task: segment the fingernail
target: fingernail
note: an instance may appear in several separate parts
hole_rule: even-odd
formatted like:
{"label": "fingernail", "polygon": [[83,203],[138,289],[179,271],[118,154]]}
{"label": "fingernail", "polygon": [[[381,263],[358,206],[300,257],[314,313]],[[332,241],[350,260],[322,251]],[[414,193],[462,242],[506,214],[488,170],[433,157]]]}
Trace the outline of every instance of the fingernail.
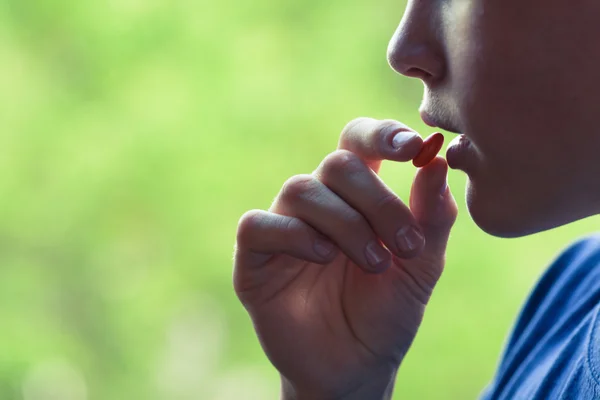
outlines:
{"label": "fingernail", "polygon": [[405,145],[405,144],[415,136],[415,132],[405,131],[400,131],[393,137],[392,144],[395,149],[398,149]]}
{"label": "fingernail", "polygon": [[313,247],[314,247],[314,251],[322,258],[326,258],[330,255],[333,250],[333,244],[329,242],[319,238],[316,238]]}
{"label": "fingernail", "polygon": [[396,239],[396,243],[399,249],[403,252],[409,252],[417,249],[424,240],[423,236],[414,226],[407,225],[402,228],[397,232]]}
{"label": "fingernail", "polygon": [[369,243],[366,248],[366,256],[367,260],[373,269],[378,270],[383,269],[384,265],[389,261],[389,253],[384,249],[381,246],[378,242],[374,240]]}

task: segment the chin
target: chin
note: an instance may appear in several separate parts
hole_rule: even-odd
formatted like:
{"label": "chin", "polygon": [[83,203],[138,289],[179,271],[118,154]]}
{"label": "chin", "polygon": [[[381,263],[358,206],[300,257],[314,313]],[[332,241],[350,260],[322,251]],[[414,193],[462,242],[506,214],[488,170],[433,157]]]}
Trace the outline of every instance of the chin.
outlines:
{"label": "chin", "polygon": [[[562,225],[561,223],[549,223],[550,219],[540,218],[539,210],[526,209],[516,201],[512,202],[503,196],[500,196],[496,193],[482,193],[476,189],[472,183],[468,180],[466,192],[466,203],[469,214],[477,226],[485,232],[493,236],[501,238],[516,238],[530,235]],[[542,223],[543,219],[546,223]]]}

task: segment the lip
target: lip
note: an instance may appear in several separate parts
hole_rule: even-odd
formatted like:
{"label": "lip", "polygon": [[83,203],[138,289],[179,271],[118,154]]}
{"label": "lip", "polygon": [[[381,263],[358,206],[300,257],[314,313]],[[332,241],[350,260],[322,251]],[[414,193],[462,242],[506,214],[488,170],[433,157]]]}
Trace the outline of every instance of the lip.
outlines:
{"label": "lip", "polygon": [[453,133],[460,134],[459,130],[443,121],[435,119],[433,116],[424,109],[420,109],[419,112],[421,118],[425,124],[431,127],[435,127],[440,128]]}
{"label": "lip", "polygon": [[467,165],[467,158],[472,150],[471,143],[469,139],[463,134],[461,134],[453,139],[448,145],[446,152],[446,159],[450,168],[455,169],[462,169],[464,170]]}

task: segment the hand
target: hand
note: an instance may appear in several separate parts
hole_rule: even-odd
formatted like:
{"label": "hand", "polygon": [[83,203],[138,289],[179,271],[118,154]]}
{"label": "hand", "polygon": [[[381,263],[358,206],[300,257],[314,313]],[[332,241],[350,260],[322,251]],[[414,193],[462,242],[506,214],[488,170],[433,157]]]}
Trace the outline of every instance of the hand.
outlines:
{"label": "hand", "polygon": [[[312,174],[294,176],[286,182],[268,211],[254,210],[245,213],[239,221],[234,266],[234,287],[239,298],[249,313],[264,351],[282,376],[283,397],[291,399],[319,399],[382,398],[390,396],[396,373],[418,330],[426,305],[443,270],[448,237],[457,215],[457,206],[446,184],[447,164],[441,156],[417,171],[411,190],[409,207],[390,190],[377,175],[382,160],[409,161],[418,154],[423,144],[422,137],[398,121],[361,118],[350,122],[342,132],[337,151],[329,154]],[[392,137],[399,131],[402,136],[397,149],[392,146]],[[398,239],[397,232],[405,239]]]}

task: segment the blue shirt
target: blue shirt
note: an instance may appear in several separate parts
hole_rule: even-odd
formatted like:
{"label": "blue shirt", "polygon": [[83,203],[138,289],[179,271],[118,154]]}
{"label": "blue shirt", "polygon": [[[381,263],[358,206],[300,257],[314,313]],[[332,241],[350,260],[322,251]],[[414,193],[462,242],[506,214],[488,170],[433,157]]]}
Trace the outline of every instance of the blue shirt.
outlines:
{"label": "blue shirt", "polygon": [[523,307],[507,341],[494,378],[481,394],[480,400],[522,399],[526,400],[573,399],[600,399],[600,234],[586,237],[575,242],[557,257],[542,276]]}

